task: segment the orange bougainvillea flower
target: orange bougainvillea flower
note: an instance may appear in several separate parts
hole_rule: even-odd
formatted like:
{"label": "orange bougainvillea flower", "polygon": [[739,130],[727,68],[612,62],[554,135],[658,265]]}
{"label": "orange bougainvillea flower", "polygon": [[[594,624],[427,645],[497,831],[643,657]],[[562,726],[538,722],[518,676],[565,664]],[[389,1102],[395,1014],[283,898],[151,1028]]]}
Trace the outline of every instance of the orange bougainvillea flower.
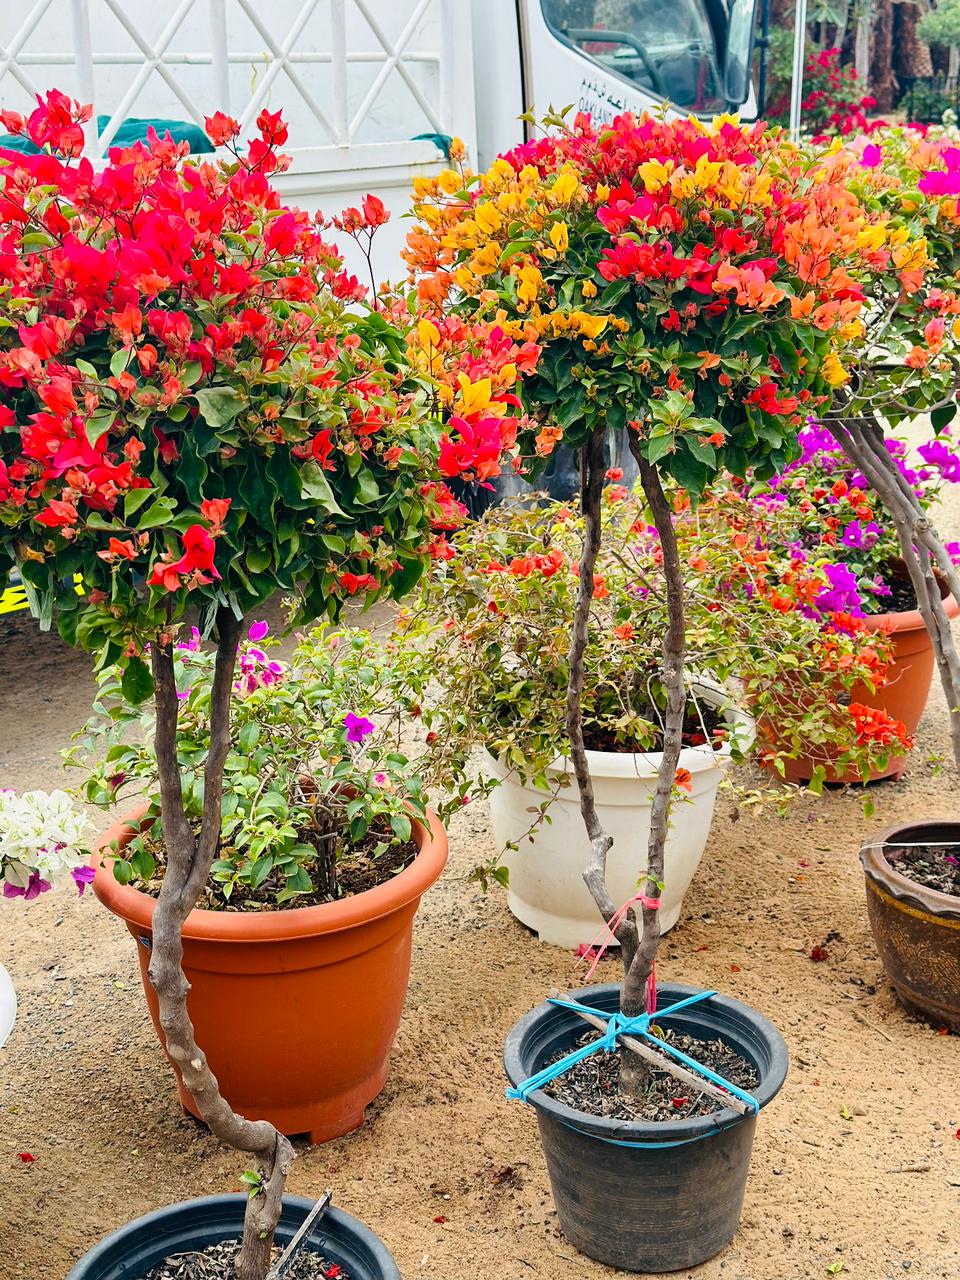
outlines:
{"label": "orange bougainvillea flower", "polygon": [[692,783],[692,775],[690,771],[685,768],[678,768],[675,774],[674,785],[676,789],[692,793],[693,788]]}

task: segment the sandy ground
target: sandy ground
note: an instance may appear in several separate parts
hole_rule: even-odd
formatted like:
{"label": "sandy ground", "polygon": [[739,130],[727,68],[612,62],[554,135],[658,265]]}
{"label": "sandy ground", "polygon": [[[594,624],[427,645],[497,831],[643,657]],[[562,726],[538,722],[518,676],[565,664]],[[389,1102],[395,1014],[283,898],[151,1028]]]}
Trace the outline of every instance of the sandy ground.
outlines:
{"label": "sandy ground", "polygon": [[[852,1280],[954,1280],[960,1269],[960,1043],[908,1018],[887,988],[869,933],[857,849],[864,835],[898,819],[955,813],[956,777],[939,764],[948,745],[944,702],[935,688],[907,779],[873,787],[876,815],[867,822],[856,792],[837,792],[797,805],[785,819],[721,802],[706,858],[661,954],[661,977],[713,986],[751,1002],[776,1021],[791,1047],[791,1069],[785,1088],[760,1121],[741,1230],[725,1253],[688,1275],[703,1280],[813,1280],[841,1261]],[[577,985],[572,955],[540,945],[507,911],[501,892],[484,895],[464,877],[490,845],[487,813],[469,807],[451,827],[451,866],[424,900],[417,922],[410,989],[387,1086],[358,1133],[318,1149],[301,1144],[288,1189],[312,1196],[333,1185],[337,1203],[368,1222],[391,1247],[406,1280],[596,1280],[614,1273],[577,1255],[558,1232],[532,1110],[504,1099],[500,1056],[504,1033],[553,986]],[[178,1108],[170,1074],[148,1022],[130,935],[93,900],[62,891],[28,906],[0,901],[0,960],[12,972],[20,997],[20,1021],[0,1060],[0,1280],[57,1280],[102,1235],[135,1215],[180,1199],[235,1189],[244,1158],[223,1148]],[[0,621],[0,785],[63,786],[59,752],[86,717],[93,685],[88,663],[21,614]],[[960,502],[940,522],[954,537],[960,529]],[[808,952],[829,937],[826,961],[813,963]],[[600,979],[617,979],[617,961],[604,961]]]}

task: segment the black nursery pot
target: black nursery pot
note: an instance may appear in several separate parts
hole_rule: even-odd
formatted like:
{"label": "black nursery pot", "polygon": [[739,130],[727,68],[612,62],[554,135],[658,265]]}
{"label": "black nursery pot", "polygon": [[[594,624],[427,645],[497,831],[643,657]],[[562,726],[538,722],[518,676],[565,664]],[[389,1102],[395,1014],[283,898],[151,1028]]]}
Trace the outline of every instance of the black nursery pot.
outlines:
{"label": "black nursery pot", "polygon": [[[130,1222],[95,1246],[71,1271],[65,1280],[141,1280],[145,1273],[172,1254],[197,1250],[229,1238],[240,1238],[247,1197],[243,1193],[197,1199],[170,1206]],[[351,1280],[401,1280],[400,1273],[387,1248],[365,1225],[341,1210],[330,1207],[314,1230],[315,1245],[329,1262],[339,1264]],[[305,1198],[285,1196],[276,1238],[278,1245],[287,1245],[315,1202]]]}
{"label": "black nursery pot", "polygon": [[[710,1115],[664,1122],[629,1122],[583,1114],[536,1090],[528,1099],[535,1108],[559,1221],[566,1238],[584,1254],[623,1271],[658,1272],[681,1270],[706,1261],[730,1242],[738,1229],[757,1117],[726,1109]],[[682,1033],[707,1039],[721,1039],[755,1066],[760,1080],[753,1093],[762,1108],[774,1098],[784,1083],[788,1063],[786,1043],[773,1025],[750,1006],[720,994],[671,1016],[666,1007],[700,990],[680,983],[659,985],[657,1022]],[[519,1020],[507,1037],[504,1054],[505,1072],[514,1086],[540,1070],[557,1053],[570,1050],[588,1025],[570,1011],[546,1002]],[[611,1013],[619,1008],[620,986],[604,983],[574,992],[573,999]]]}

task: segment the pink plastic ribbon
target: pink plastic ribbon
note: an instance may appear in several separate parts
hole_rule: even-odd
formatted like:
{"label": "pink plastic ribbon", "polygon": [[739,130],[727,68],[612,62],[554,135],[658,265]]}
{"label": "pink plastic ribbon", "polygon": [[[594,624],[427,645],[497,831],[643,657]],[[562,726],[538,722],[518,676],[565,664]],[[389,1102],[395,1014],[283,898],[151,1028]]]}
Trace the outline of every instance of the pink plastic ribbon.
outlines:
{"label": "pink plastic ribbon", "polygon": [[[639,892],[624,903],[614,914],[597,937],[580,953],[580,960],[592,959],[585,976],[587,983],[591,979],[610,944],[616,941],[616,930],[625,919],[629,910],[638,902],[642,907],[652,910],[658,909],[661,904],[661,899],[648,897],[645,892]],[[647,1003],[649,1013],[655,1010],[655,983],[653,991],[654,1005],[650,1006],[650,981],[648,978]]]}

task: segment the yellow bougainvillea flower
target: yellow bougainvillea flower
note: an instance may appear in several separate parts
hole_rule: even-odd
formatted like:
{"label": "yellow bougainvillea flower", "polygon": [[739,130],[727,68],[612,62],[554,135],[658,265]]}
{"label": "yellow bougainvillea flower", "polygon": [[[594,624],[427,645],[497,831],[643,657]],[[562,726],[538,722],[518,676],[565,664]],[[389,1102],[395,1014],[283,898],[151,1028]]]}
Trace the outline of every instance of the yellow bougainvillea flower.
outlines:
{"label": "yellow bougainvillea flower", "polygon": [[562,222],[555,222],[551,227],[549,233],[549,237],[555,249],[560,253],[565,253],[569,245],[569,233],[566,223]]}
{"label": "yellow bougainvillea flower", "polygon": [[830,351],[824,359],[821,366],[821,371],[828,384],[833,387],[843,386],[849,379],[850,375],[840,362],[835,352]]}
{"label": "yellow bougainvillea flower", "polygon": [[535,301],[544,284],[543,278],[539,269],[527,263],[517,272],[518,284],[517,295],[521,302],[530,303]]}
{"label": "yellow bougainvillea flower", "polygon": [[[564,167],[559,173],[555,182],[550,190],[550,194],[555,202],[563,204],[569,203],[579,190],[580,182],[577,173],[569,167]],[[534,169],[534,182],[539,176]]]}
{"label": "yellow bougainvillea flower", "polygon": [[575,313],[581,333],[590,339],[595,339],[607,326],[608,320],[606,316],[589,315],[583,312]]}
{"label": "yellow bougainvillea flower", "polygon": [[669,181],[674,168],[673,161],[664,163],[658,160],[650,160],[638,166],[636,175],[641,179],[648,194],[654,194],[660,191]]}
{"label": "yellow bougainvillea flower", "polygon": [[495,234],[501,227],[503,220],[502,216],[495,203],[491,202],[484,202],[477,205],[474,212],[474,218],[480,229],[489,235]]}

